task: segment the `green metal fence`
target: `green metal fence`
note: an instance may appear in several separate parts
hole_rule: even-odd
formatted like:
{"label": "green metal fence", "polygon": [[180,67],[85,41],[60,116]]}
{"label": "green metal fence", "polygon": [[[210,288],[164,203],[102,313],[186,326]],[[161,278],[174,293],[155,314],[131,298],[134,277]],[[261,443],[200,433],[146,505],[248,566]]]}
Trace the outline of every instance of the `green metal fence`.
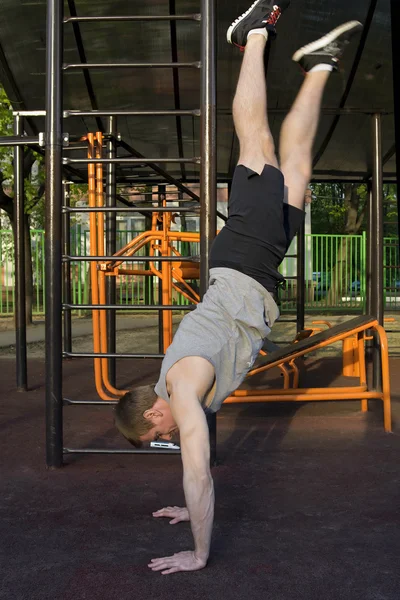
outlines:
{"label": "green metal fence", "polygon": [[[306,236],[306,310],[314,312],[362,312],[365,307],[366,287],[365,275],[366,269],[366,243],[365,234],[352,236],[338,235],[313,235]],[[146,277],[134,275],[121,275],[116,278],[117,302],[122,307],[131,304],[158,304],[158,277]],[[14,310],[14,265],[13,236],[11,230],[0,230],[0,316],[12,315]],[[384,266],[385,305],[387,310],[400,310],[400,296],[399,251],[397,238],[385,238],[384,255]],[[40,230],[32,230],[33,314],[41,314],[45,313],[44,298],[44,232]],[[90,282],[89,263],[76,262],[71,264],[71,280],[72,302],[76,304],[90,304]],[[295,258],[286,258],[280,269],[287,279],[287,289],[281,293],[282,312],[290,312],[296,309],[296,280],[291,278],[296,274],[297,266]],[[86,228],[78,224],[71,230],[71,255],[90,255],[89,233]],[[142,231],[122,230],[117,231],[117,249],[121,248]],[[199,244],[182,243],[178,249],[184,255],[199,255]],[[174,290],[173,302],[177,304],[185,304],[189,302]],[[147,269],[147,263],[127,263],[126,268]],[[295,240],[288,254],[292,257],[296,252]],[[150,248],[142,248],[139,254],[148,255]]]}

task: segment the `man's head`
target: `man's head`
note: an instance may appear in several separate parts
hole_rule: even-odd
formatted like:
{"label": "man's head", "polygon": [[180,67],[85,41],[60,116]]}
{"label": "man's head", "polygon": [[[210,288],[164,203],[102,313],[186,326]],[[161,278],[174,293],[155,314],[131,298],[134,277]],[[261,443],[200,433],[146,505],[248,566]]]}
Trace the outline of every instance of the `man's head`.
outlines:
{"label": "man's head", "polygon": [[124,436],[129,441],[136,447],[140,447],[143,442],[148,442],[155,441],[159,438],[170,440],[172,436],[177,430],[176,424],[172,416],[169,404],[164,400],[156,395],[154,391],[154,384],[137,388],[125,394],[120,400],[115,410],[115,425]]}

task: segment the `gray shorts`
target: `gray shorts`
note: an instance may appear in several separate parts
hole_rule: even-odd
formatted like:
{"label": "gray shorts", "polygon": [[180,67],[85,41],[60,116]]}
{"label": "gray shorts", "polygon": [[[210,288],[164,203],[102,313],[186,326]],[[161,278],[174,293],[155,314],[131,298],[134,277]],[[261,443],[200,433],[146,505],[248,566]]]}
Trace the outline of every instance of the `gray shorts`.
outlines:
{"label": "gray shorts", "polygon": [[166,376],[170,368],[181,359],[190,356],[199,356],[205,358],[215,367],[215,394],[208,400],[206,408],[211,412],[216,412],[228,396],[239,387],[256,359],[265,339],[279,315],[279,310],[272,296],[262,285],[252,278],[236,270],[222,267],[211,269],[209,288],[202,301],[195,310],[184,317],[164,358],[158,383],[155,388],[157,395],[169,401],[166,385]]}

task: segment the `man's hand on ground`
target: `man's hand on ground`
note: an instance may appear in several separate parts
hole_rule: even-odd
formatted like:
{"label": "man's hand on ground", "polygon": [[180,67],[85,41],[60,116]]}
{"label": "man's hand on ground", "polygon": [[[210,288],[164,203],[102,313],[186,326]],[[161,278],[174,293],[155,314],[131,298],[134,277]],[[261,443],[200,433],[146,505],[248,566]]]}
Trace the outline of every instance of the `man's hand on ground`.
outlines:
{"label": "man's hand on ground", "polygon": [[162,571],[162,575],[170,574],[181,571],[193,571],[202,569],[207,565],[207,560],[197,558],[194,551],[188,551],[175,554],[173,556],[156,559],[152,559],[148,566],[154,571]]}
{"label": "man's hand on ground", "polygon": [[170,524],[176,524],[180,522],[189,521],[189,515],[188,511],[186,507],[181,508],[176,506],[173,507],[169,506],[152,513],[154,518],[158,518],[162,517],[171,518]]}

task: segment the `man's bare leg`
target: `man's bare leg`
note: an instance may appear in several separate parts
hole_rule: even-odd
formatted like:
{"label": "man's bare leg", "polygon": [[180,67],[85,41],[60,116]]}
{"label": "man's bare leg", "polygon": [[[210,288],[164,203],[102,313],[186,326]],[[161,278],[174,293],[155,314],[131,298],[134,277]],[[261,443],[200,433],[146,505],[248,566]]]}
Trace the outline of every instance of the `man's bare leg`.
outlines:
{"label": "man's bare leg", "polygon": [[350,41],[351,37],[362,29],[362,24],[357,21],[349,21],[336,28],[321,38],[297,51],[293,57],[294,61],[298,62],[306,73],[304,82],[291,110],[282,125],[280,141],[280,153],[281,169],[284,175],[287,194],[286,201],[299,209],[303,209],[305,192],[312,174],[312,150],[320,115],[323,92],[331,72],[337,68],[337,64],[346,46]]}
{"label": "man's bare leg", "polygon": [[267,115],[267,95],[264,66],[264,55],[266,39],[263,35],[255,34],[248,38],[233,106],[233,118],[240,145],[240,154],[239,163],[261,174],[266,163],[278,168],[278,163],[275,153],[274,143],[269,127]]}
{"label": "man's bare leg", "polygon": [[312,150],[319,121],[323,93],[331,71],[318,71],[306,74],[305,80],[291,110],[284,121],[281,131],[280,142],[280,153],[281,169],[284,175],[286,189],[288,194],[287,201],[294,206],[300,209],[304,209],[304,196],[312,174]]}

